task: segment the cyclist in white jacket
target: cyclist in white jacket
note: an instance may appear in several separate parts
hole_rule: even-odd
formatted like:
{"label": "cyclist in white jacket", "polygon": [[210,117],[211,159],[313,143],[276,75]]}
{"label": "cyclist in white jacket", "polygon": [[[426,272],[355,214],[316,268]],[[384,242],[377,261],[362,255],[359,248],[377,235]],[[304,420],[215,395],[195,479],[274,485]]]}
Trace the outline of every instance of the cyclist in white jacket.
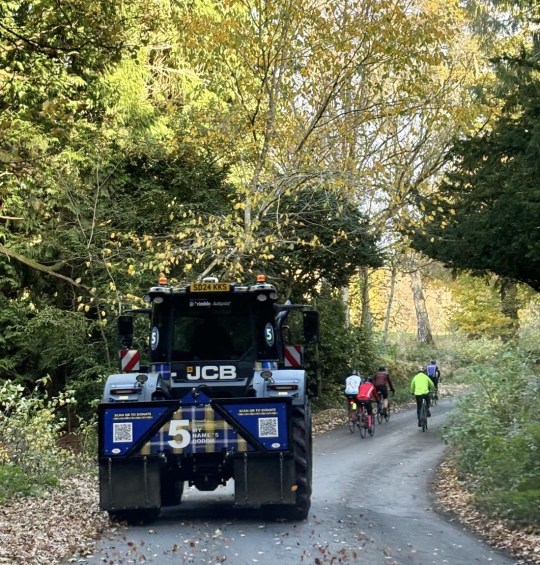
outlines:
{"label": "cyclist in white jacket", "polygon": [[356,403],[356,396],[358,393],[359,388],[363,381],[362,377],[359,376],[356,370],[353,370],[352,374],[346,378],[345,383],[345,389],[344,393],[348,401],[352,400]]}

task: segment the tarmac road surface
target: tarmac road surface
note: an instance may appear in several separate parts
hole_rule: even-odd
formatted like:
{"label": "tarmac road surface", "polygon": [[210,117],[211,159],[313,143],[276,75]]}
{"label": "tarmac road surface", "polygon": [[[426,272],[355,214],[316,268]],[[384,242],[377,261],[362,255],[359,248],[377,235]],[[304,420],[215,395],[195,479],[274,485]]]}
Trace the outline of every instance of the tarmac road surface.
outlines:
{"label": "tarmac road surface", "polygon": [[433,509],[430,484],[445,448],[440,439],[440,432],[453,406],[453,400],[442,400],[433,408],[427,433],[417,427],[414,409],[392,415],[390,422],[377,425],[375,436],[362,439],[358,433],[352,434],[344,426],[316,437],[314,444],[314,480],[311,513],[304,522],[268,522],[260,511],[232,508],[233,488],[230,484],[207,494],[187,487],[181,506],[164,510],[160,518],[150,525],[119,527],[100,541],[86,564],[175,563],[249,565],[276,565],[361,563],[368,565],[398,564],[509,565],[516,561],[487,545],[456,522],[451,522]]}

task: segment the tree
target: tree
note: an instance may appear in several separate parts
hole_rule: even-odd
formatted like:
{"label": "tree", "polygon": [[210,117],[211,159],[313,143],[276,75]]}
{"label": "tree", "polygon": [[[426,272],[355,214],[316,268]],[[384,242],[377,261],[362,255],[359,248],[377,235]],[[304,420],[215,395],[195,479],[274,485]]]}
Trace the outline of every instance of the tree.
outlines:
{"label": "tree", "polygon": [[[439,194],[434,198],[418,197],[418,202],[425,214],[425,223],[413,236],[413,246],[455,270],[466,270],[483,275],[493,273],[510,280],[523,282],[540,291],[540,247],[538,243],[538,215],[540,207],[540,185],[538,181],[540,144],[540,104],[538,94],[540,87],[539,67],[537,63],[538,41],[537,34],[529,29],[534,21],[535,7],[525,2],[523,11],[510,23],[517,24],[517,35],[505,40],[506,53],[494,59],[498,82],[492,92],[485,92],[486,97],[492,94],[501,111],[494,118],[487,120],[477,132],[463,138],[456,138],[447,158],[447,172],[439,187]],[[522,18],[528,13],[528,21]]]}
{"label": "tree", "polygon": [[515,94],[505,101],[503,113],[491,130],[483,130],[476,136],[457,141],[449,158],[449,171],[440,186],[439,197],[435,202],[422,198],[422,205],[426,212],[426,224],[413,236],[413,246],[454,269],[466,269],[480,273],[492,272],[506,278],[526,283],[536,290],[540,290],[540,247],[537,239],[540,204],[540,186],[538,182],[540,146],[540,103],[537,93],[540,86],[540,78],[536,69],[514,68],[519,85]]}

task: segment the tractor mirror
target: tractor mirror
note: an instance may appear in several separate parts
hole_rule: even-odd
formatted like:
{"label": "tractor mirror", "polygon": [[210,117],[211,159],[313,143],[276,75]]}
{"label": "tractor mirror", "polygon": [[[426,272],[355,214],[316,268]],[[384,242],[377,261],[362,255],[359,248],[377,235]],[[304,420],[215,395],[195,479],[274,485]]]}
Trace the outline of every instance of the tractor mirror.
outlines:
{"label": "tractor mirror", "polygon": [[318,312],[310,310],[303,312],[303,322],[304,338],[307,344],[314,344],[318,342],[319,338],[319,316]]}
{"label": "tractor mirror", "polygon": [[133,340],[133,316],[119,316],[118,321],[118,334],[120,341],[122,347],[127,349],[131,348]]}

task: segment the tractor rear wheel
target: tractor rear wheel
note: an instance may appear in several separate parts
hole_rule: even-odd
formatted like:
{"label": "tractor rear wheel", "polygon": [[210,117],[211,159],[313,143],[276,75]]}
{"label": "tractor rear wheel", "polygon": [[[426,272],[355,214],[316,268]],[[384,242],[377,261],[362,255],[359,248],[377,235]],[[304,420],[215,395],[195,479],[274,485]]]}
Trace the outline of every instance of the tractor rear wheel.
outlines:
{"label": "tractor rear wheel", "polygon": [[309,402],[307,402],[302,406],[292,406],[292,433],[293,451],[295,463],[296,477],[296,503],[293,505],[283,505],[280,509],[280,513],[284,518],[295,521],[307,519],[311,504],[312,482],[312,433],[311,410]]}

